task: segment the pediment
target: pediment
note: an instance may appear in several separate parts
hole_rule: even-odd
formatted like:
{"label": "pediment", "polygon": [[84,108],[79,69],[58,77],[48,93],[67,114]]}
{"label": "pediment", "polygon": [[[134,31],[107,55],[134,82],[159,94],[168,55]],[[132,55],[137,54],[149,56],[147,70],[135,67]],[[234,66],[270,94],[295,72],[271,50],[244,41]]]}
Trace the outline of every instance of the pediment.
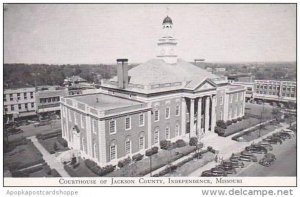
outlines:
{"label": "pediment", "polygon": [[198,91],[203,91],[215,89],[216,87],[216,85],[212,82],[208,80],[205,80],[199,84],[194,90],[195,91],[200,92]]}

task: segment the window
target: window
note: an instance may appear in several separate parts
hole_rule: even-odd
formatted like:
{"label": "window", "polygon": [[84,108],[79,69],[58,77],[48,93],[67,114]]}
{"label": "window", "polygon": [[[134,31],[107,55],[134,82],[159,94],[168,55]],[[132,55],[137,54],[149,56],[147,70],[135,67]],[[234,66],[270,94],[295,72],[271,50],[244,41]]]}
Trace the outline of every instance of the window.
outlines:
{"label": "window", "polygon": [[178,116],[179,116],[180,112],[180,106],[178,105],[176,105],[175,115]]}
{"label": "window", "polygon": [[144,114],[143,113],[139,115],[139,126],[144,126]]}
{"label": "window", "polygon": [[85,128],[85,116],[81,114],[81,128]]}
{"label": "window", "polygon": [[85,142],[83,136],[81,139],[81,150],[85,152],[85,151],[84,148],[85,150],[84,146]]}
{"label": "window", "polygon": [[25,103],[25,109],[28,109],[28,105],[29,104]]}
{"label": "window", "polygon": [[6,95],[4,93],[3,98],[4,102],[8,101],[6,99]]}
{"label": "window", "polygon": [[285,93],[282,93],[282,96],[285,96]]}
{"label": "window", "polygon": [[291,94],[291,97],[295,97],[295,94]]}
{"label": "window", "polygon": [[145,139],[142,135],[140,138],[139,136],[139,150],[140,150],[144,149],[144,145]]}
{"label": "window", "polygon": [[21,110],[22,108],[21,104],[18,104],[18,109]]}
{"label": "window", "polygon": [[115,120],[111,120],[110,122],[109,120],[109,130],[111,134],[114,133],[116,133],[116,124]]}
{"label": "window", "polygon": [[167,126],[165,130],[165,135],[166,139],[169,139],[170,137],[170,127]]}
{"label": "window", "polygon": [[125,150],[126,154],[131,154],[131,142],[128,138],[125,143]]}
{"label": "window", "polygon": [[6,113],[8,111],[8,107],[6,106],[4,106],[5,110]]}
{"label": "window", "polygon": [[159,141],[159,128],[156,128],[154,132],[154,144],[158,143]]}
{"label": "window", "polygon": [[17,99],[20,100],[21,98],[20,97],[20,93],[17,93]]}
{"label": "window", "polygon": [[30,96],[32,100],[33,98],[33,92],[30,92]]}
{"label": "window", "polygon": [[31,103],[31,108],[34,108],[34,103]]}
{"label": "window", "polygon": [[159,121],[159,110],[155,110],[154,113],[154,121]]}
{"label": "window", "polygon": [[14,105],[11,105],[11,111],[14,111]]}
{"label": "window", "polygon": [[175,136],[179,136],[179,125],[180,124],[176,123],[175,128]]}
{"label": "window", "polygon": [[27,100],[27,93],[24,93],[24,100]]}
{"label": "window", "polygon": [[170,118],[170,108],[168,106],[165,110],[165,118],[168,119]]}
{"label": "window", "polygon": [[131,129],[131,117],[126,117],[125,120],[125,130],[127,130]]}
{"label": "window", "polygon": [[110,160],[112,160],[116,159],[116,145],[111,145],[110,148]]}

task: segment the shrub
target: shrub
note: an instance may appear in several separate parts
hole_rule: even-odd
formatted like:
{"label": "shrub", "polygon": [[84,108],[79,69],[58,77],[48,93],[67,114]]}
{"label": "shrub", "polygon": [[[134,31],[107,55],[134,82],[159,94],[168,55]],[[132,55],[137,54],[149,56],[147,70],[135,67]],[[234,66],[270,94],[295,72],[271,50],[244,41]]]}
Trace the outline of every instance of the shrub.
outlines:
{"label": "shrub", "polygon": [[236,119],[239,121],[244,120],[242,119],[244,118],[240,117]]}
{"label": "shrub", "polygon": [[121,168],[129,164],[130,164],[131,160],[131,158],[129,157],[127,158],[122,160],[118,162],[118,167]]}
{"label": "shrub", "polygon": [[226,129],[227,127],[226,122],[225,124],[224,120],[218,120],[216,123],[217,126],[221,128]]}
{"label": "shrub", "polygon": [[232,124],[232,122],[233,121],[229,120],[226,122],[227,127],[228,126]]}
{"label": "shrub", "polygon": [[98,175],[101,176],[102,176],[114,171],[116,166],[110,165],[106,165],[108,166],[103,167],[101,172],[102,173]]}
{"label": "shrub", "polygon": [[208,146],[207,149],[207,151],[211,152],[215,154],[216,152],[217,151],[210,146]]}
{"label": "shrub", "polygon": [[85,165],[90,169],[91,169],[96,166],[97,166],[97,163],[89,159],[85,159],[87,160],[84,160]]}
{"label": "shrub", "polygon": [[156,147],[152,147],[153,154],[157,154],[158,152],[158,147],[154,146]]}
{"label": "shrub", "polygon": [[216,128],[215,126],[215,131],[219,136],[223,136],[225,134],[225,130],[222,128],[217,126]]}
{"label": "shrub", "polygon": [[189,145],[192,146],[197,146],[198,142],[198,138],[196,137],[192,137],[191,139],[190,137]]}
{"label": "shrub", "polygon": [[202,153],[200,152],[198,152],[194,154],[193,157],[194,158],[201,159],[202,157]]}
{"label": "shrub", "polygon": [[146,150],[145,154],[146,156],[150,156],[153,155],[153,150],[151,149],[147,149],[149,150]]}
{"label": "shrub", "polygon": [[176,144],[177,149],[178,148],[186,146],[186,142],[184,140],[180,139],[175,142]]}
{"label": "shrub", "polygon": [[167,140],[163,140],[161,141],[160,142],[160,148],[164,150],[169,150],[167,149],[171,148],[171,142]]}
{"label": "shrub", "polygon": [[236,123],[237,121],[237,119],[233,119],[232,122],[232,123]]}
{"label": "shrub", "polygon": [[86,166],[94,173],[100,176],[102,176],[113,171],[114,171],[116,166],[108,165],[102,168],[97,165],[97,163],[89,159],[88,159],[84,161]]}
{"label": "shrub", "polygon": [[143,159],[143,155],[139,153],[137,154],[132,156],[132,160],[135,161],[135,162]]}

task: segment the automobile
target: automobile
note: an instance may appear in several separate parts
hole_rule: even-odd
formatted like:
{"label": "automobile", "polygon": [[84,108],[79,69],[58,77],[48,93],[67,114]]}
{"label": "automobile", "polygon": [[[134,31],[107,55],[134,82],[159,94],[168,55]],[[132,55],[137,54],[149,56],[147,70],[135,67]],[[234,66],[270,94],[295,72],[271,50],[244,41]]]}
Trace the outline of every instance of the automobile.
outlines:
{"label": "automobile", "polygon": [[246,147],[245,146],[245,150],[246,150],[252,153],[262,154],[266,154],[268,152],[266,148],[262,146],[255,145],[251,145]]}
{"label": "automobile", "polygon": [[21,129],[17,128],[12,128],[8,129],[8,131],[9,135],[13,135],[25,132]]}
{"label": "automobile", "polygon": [[268,153],[263,156],[266,158],[270,158],[276,160],[276,156],[272,153]]}
{"label": "automobile", "polygon": [[239,158],[240,161],[255,162],[257,162],[257,157],[253,155],[241,155]]}
{"label": "automobile", "polygon": [[291,135],[291,137],[295,138],[295,132],[289,129],[283,129],[282,131],[283,133],[287,133]]}
{"label": "automobile", "polygon": [[265,156],[259,161],[259,165],[260,164],[267,167],[271,165],[276,159],[275,155],[271,153],[267,153],[269,154],[265,154]]}
{"label": "automobile", "polygon": [[228,173],[223,169],[219,168],[215,168],[217,167],[213,168],[212,167],[211,171],[213,175],[218,176],[227,176]]}
{"label": "automobile", "polygon": [[273,149],[272,145],[266,142],[260,142],[256,144],[253,145],[258,145],[264,147],[269,151],[272,151]]}
{"label": "automobile", "polygon": [[278,138],[283,141],[287,139],[287,136],[283,135],[282,136],[279,132],[277,133],[272,134],[273,137]]}
{"label": "automobile", "polygon": [[250,152],[246,150],[245,150],[241,152],[241,155],[250,156],[254,156],[253,153]]}
{"label": "automobile", "polygon": [[210,171],[212,170],[205,170],[207,171],[203,171],[201,175],[201,177],[212,177],[217,176]]}
{"label": "automobile", "polygon": [[230,156],[230,161],[233,160],[238,160],[239,159],[239,155],[237,154],[232,153],[231,158]]}
{"label": "automobile", "polygon": [[236,171],[231,162],[227,161],[223,161],[220,165],[216,166],[216,168],[220,168],[227,172],[227,174],[235,174],[236,172]]}
{"label": "automobile", "polygon": [[291,139],[292,137],[289,133],[285,132],[279,132],[279,135],[284,137],[286,139]]}
{"label": "automobile", "polygon": [[262,141],[267,142],[271,144],[279,144],[277,143],[282,144],[282,140],[279,138],[272,136],[268,136],[268,137],[263,139]]}
{"label": "automobile", "polygon": [[231,162],[233,167],[236,168],[244,168],[244,163],[242,161],[238,160],[233,160],[229,161]]}

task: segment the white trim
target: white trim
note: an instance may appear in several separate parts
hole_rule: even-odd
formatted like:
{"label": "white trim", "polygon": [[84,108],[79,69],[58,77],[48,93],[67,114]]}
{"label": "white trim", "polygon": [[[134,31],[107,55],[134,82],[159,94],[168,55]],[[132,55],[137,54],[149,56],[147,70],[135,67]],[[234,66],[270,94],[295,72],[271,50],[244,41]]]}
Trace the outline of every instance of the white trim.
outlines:
{"label": "white trim", "polygon": [[[145,149],[145,136],[141,135],[140,134],[138,143],[139,151]],[[143,145],[142,148],[140,143],[141,141],[140,140],[142,137],[143,141],[142,139],[143,143]]]}
{"label": "white trim", "polygon": [[[154,131],[153,141],[155,141],[152,143],[156,144],[159,143],[159,133],[160,135],[159,131],[159,127],[156,127]],[[156,137],[156,132],[157,134],[157,143],[155,139]]]}
{"label": "white trim", "polygon": [[[171,137],[171,136],[170,133],[171,135],[170,128],[169,126],[166,126],[165,131],[165,136],[166,140],[170,139]],[[167,135],[167,130],[168,132],[168,138]]]}
{"label": "white trim", "polygon": [[[109,134],[116,134],[116,120],[115,119],[111,119],[110,121],[109,119]],[[111,124],[112,120],[114,123],[114,132],[111,132]]]}
{"label": "white trim", "polygon": [[[131,118],[132,117],[129,116],[125,117],[125,130],[131,130]],[[126,128],[126,121],[129,117],[129,128]]]}
{"label": "white trim", "polygon": [[[144,113],[140,113],[139,116],[139,120],[138,118],[139,122],[139,126],[141,127],[145,125],[145,114]],[[140,118],[142,115],[143,119],[142,124],[140,124]]]}
{"label": "white trim", "polygon": [[[166,107],[165,110],[165,119],[170,119],[171,111],[170,112],[170,107]],[[167,114],[167,110],[168,108],[168,112]],[[168,115],[168,116],[167,117],[167,115]]]}
{"label": "white trim", "polygon": [[[131,155],[132,153],[132,143],[130,139],[128,137],[125,142],[125,155]],[[129,148],[129,154],[127,151],[127,142],[131,143],[128,145],[130,145]]]}
{"label": "white trim", "polygon": [[[117,160],[118,156],[117,158],[117,145],[115,144],[111,144],[109,148],[109,152],[110,162]],[[111,149],[114,145],[115,149],[115,157],[113,160],[111,156],[112,156],[111,152],[112,154]]]}
{"label": "white trim", "polygon": [[[176,104],[175,109],[175,116],[180,116],[180,110],[181,112],[180,108],[180,104]],[[178,115],[177,112],[177,108],[178,110]]]}
{"label": "white trim", "polygon": [[[159,109],[155,109],[154,114],[154,122],[158,122],[160,119],[160,113]],[[157,113],[157,117],[158,117],[156,121],[156,111]]]}

